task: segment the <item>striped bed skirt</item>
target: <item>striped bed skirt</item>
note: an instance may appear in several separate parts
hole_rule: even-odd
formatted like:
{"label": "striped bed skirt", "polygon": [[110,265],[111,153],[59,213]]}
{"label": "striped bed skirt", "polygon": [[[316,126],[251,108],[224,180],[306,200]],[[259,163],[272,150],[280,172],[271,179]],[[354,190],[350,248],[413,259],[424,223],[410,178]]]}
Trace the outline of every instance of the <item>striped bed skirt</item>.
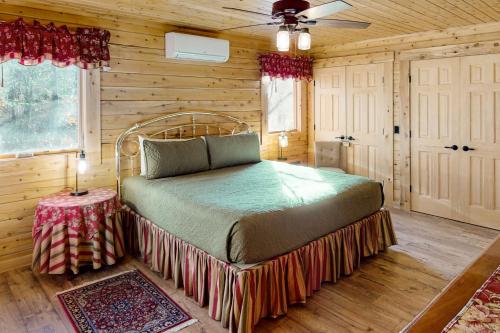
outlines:
{"label": "striped bed skirt", "polygon": [[350,275],[360,264],[361,258],[372,256],[397,243],[389,212],[383,209],[368,217],[325,236],[293,251],[247,269],[242,269],[218,259],[184,241],[177,238],[125,206],[121,211],[127,250],[132,254],[140,258],[154,271],[161,273],[165,279],[172,279],[177,288],[183,288],[185,295],[191,297],[201,306],[208,306],[209,316],[218,321],[231,332],[245,333],[252,332],[260,319],[267,317],[278,317],[287,313],[288,306],[297,303],[305,303],[308,296],[320,289],[322,282],[336,282],[341,275]]}

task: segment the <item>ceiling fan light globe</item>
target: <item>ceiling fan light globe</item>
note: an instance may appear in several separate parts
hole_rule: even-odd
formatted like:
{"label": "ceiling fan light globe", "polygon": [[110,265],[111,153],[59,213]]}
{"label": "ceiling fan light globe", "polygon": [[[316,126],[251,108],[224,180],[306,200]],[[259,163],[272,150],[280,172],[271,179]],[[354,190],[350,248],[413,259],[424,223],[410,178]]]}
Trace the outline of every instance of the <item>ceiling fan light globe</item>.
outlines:
{"label": "ceiling fan light globe", "polygon": [[289,51],[290,45],[290,35],[288,30],[286,27],[282,26],[279,30],[277,34],[276,43],[278,51],[284,52]]}
{"label": "ceiling fan light globe", "polygon": [[298,37],[298,41],[297,45],[298,49],[303,50],[309,50],[311,47],[311,36],[309,32],[309,29],[305,28],[304,28],[302,29],[301,29]]}

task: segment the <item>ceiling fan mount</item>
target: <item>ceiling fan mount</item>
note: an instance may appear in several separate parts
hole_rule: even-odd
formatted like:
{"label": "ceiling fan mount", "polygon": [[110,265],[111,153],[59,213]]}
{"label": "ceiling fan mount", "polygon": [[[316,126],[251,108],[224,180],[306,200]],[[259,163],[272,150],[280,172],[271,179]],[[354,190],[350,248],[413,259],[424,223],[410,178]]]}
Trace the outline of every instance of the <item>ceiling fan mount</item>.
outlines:
{"label": "ceiling fan mount", "polygon": [[272,10],[272,18],[277,19],[288,16],[295,18],[295,15],[310,8],[309,2],[304,0],[280,0],[273,3]]}

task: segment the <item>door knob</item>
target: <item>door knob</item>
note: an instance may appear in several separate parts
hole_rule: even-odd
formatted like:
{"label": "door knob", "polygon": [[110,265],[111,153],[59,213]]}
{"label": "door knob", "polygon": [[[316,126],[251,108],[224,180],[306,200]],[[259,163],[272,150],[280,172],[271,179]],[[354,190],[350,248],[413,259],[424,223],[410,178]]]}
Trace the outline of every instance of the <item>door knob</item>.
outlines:
{"label": "door knob", "polygon": [[343,140],[346,138],[344,137],[346,136],[342,135],[338,137],[336,137],[334,138],[339,139]]}
{"label": "door knob", "polygon": [[451,149],[455,151],[458,150],[458,146],[457,145],[453,145],[451,146],[446,146],[443,148],[450,149]]}
{"label": "door knob", "polygon": [[472,148],[467,146],[463,146],[462,148],[464,152],[465,150],[465,152],[475,150],[475,148]]}
{"label": "door knob", "polygon": [[352,141],[356,139],[351,136],[349,136],[348,135],[347,140],[351,140]]}

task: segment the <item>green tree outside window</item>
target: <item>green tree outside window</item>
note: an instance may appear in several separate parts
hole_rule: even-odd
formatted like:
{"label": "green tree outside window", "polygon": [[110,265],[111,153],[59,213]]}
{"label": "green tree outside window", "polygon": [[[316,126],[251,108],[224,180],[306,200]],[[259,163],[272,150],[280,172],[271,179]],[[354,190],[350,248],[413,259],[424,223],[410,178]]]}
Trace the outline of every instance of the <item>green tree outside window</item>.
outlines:
{"label": "green tree outside window", "polygon": [[23,66],[15,60],[11,60],[0,65],[2,84],[0,88],[0,154],[7,154],[25,152],[38,152],[54,150],[78,148],[79,140],[80,79],[80,70],[74,66],[59,68],[47,61],[42,64],[34,66]]}

